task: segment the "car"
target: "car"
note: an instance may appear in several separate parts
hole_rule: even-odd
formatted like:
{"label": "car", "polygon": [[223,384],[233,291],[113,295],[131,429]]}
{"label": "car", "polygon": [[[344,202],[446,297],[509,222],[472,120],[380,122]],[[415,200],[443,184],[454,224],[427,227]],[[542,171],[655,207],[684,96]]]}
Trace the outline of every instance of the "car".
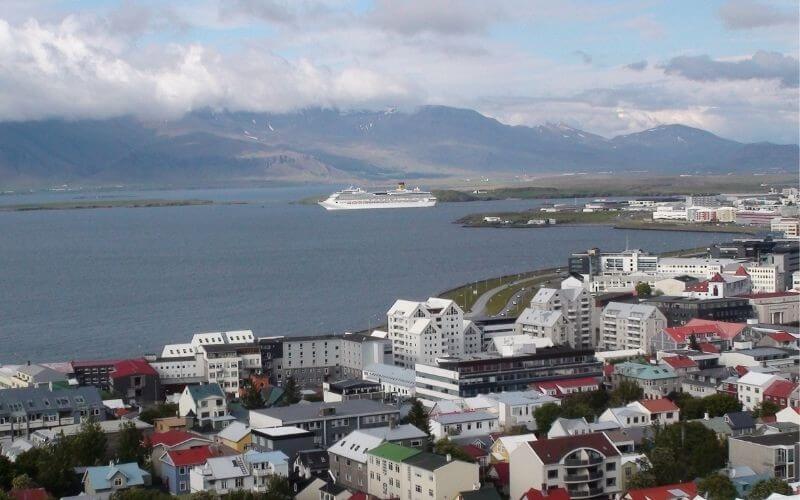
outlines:
{"label": "car", "polygon": [[517,305],[517,301],[512,301],[512,305],[516,306]]}

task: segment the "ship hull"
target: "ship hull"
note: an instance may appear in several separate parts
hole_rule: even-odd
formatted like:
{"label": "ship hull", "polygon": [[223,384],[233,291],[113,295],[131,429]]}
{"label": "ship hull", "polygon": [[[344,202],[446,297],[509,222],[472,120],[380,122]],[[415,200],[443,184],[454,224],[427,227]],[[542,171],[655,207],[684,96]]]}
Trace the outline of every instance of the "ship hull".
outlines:
{"label": "ship hull", "polygon": [[345,201],[332,200],[328,199],[317,203],[327,210],[355,210],[378,209],[420,208],[433,207],[436,203],[436,199],[432,200],[389,202],[357,203],[349,203]]}

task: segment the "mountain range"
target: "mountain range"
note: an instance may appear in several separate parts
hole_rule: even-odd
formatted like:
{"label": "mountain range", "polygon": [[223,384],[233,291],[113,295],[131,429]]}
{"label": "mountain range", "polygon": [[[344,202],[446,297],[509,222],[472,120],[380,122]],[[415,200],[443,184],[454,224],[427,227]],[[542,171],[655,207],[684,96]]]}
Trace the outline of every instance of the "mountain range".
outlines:
{"label": "mountain range", "polygon": [[260,181],[330,181],[444,178],[453,176],[526,175],[548,173],[620,171],[647,171],[662,174],[796,171],[799,159],[798,146],[767,143],[743,143],[725,139],[703,130],[680,125],[664,125],[636,133],[607,138],[560,124],[533,126],[510,126],[471,110],[440,106],[424,106],[408,113],[396,110],[344,112],[330,109],[311,109],[285,114],[197,111],[175,120],[147,121],[131,117],[77,121],[55,120],[0,123],[0,187],[65,183],[101,184],[112,183],[188,185]]}

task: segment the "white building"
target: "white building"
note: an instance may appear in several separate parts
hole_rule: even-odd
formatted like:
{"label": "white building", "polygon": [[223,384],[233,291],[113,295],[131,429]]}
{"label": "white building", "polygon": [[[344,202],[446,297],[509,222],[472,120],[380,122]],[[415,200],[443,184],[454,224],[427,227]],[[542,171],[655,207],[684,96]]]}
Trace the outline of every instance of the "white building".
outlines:
{"label": "white building", "polygon": [[[560,289],[548,288],[540,288],[531,301],[530,309],[534,311],[555,312],[561,312],[566,325],[566,343],[577,348],[589,348],[593,346],[591,318],[592,299],[590,293],[581,287],[569,287]],[[565,343],[556,341],[553,337],[554,343]]]}
{"label": "white building", "polygon": [[610,350],[622,350],[639,349],[649,352],[651,344],[657,333],[667,326],[667,319],[656,307],[648,305],[616,302],[610,302],[603,310],[601,317],[601,332],[600,345],[604,348]]}
{"label": "white building", "polygon": [[655,273],[659,262],[659,256],[637,249],[633,249],[615,253],[600,253],[600,266],[602,274],[615,274],[620,273],[624,274],[635,273]]}
{"label": "white building", "polygon": [[466,412],[441,414],[429,417],[431,434],[435,440],[441,439],[445,437],[465,437],[480,436],[499,431],[500,429],[498,415],[484,411],[468,411]]}
{"label": "white building", "polygon": [[771,374],[750,371],[740,378],[737,383],[737,396],[744,410],[749,411],[753,410],[762,403],[765,390],[774,382],[782,378]]}
{"label": "white building", "polygon": [[687,221],[687,210],[684,206],[663,205],[656,208],[653,213],[653,220],[672,220]]}
{"label": "white building", "polygon": [[747,261],[745,259],[705,258],[673,257],[665,257],[658,260],[658,273],[661,275],[688,275],[703,278],[709,278],[718,273],[722,273],[727,266],[737,266]]}
{"label": "white building", "polygon": [[254,479],[243,454],[230,456],[208,458],[202,466],[193,467],[189,473],[190,489],[191,493],[208,492],[219,495],[225,495],[235,491],[254,489]]}
{"label": "white building", "polygon": [[436,358],[447,356],[458,356],[480,352],[481,346],[481,332],[472,321],[464,319],[464,313],[453,300],[430,298],[423,302],[398,300],[387,313],[388,325],[388,335],[392,343],[395,364],[407,368],[413,368],[416,363],[433,364]]}
{"label": "white building", "polygon": [[410,398],[415,396],[415,370],[409,369],[394,365],[376,363],[365,366],[361,373],[364,380],[380,383],[383,392],[389,394],[395,394],[400,397],[405,398]]}
{"label": "white building", "polygon": [[776,232],[783,233],[784,238],[797,238],[800,234],[800,219],[796,218],[778,217],[771,220],[770,225],[771,232]]}
{"label": "white building", "polygon": [[179,417],[193,416],[197,425],[206,426],[219,430],[227,426],[231,421],[236,420],[228,412],[226,396],[218,384],[190,385],[186,386],[179,400]]}
{"label": "white building", "polygon": [[517,335],[526,335],[535,338],[549,339],[555,344],[568,344],[567,325],[565,318],[560,311],[535,310],[526,307],[517,319],[515,325],[515,331]]}
{"label": "white building", "polygon": [[[785,278],[784,273],[779,265],[763,263],[759,264],[751,263],[746,263],[744,266],[751,279],[753,292],[756,293],[771,293],[784,291]],[[733,270],[732,265],[728,270]]]}

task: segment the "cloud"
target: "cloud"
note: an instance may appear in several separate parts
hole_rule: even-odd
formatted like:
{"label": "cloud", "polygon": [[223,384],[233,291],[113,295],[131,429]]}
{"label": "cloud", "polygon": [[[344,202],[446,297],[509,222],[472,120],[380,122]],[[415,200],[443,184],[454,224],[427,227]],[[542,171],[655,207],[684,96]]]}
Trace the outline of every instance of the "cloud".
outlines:
{"label": "cloud", "polygon": [[365,17],[366,23],[388,31],[404,35],[416,35],[422,33],[433,33],[443,35],[460,35],[485,33],[492,24],[506,18],[507,14],[500,4],[470,0],[439,0],[435,1],[421,0],[398,1],[390,0],[377,0]]}
{"label": "cloud", "polygon": [[633,62],[629,64],[624,66],[626,68],[630,70],[637,71],[642,71],[646,69],[649,63],[645,60],[640,60],[642,61]]}
{"label": "cloud", "polygon": [[665,28],[650,15],[641,15],[633,18],[624,23],[625,27],[637,31],[642,38],[652,40],[663,38],[666,33]]}
{"label": "cloud", "polygon": [[591,55],[584,51],[580,50],[577,50],[572,53],[577,56],[582,60],[583,64],[589,65],[593,62],[593,57]]}
{"label": "cloud", "polygon": [[730,0],[719,8],[718,14],[726,28],[732,30],[744,30],[782,25],[797,25],[798,21],[797,9],[795,4],[792,9],[782,9],[772,5],[752,0]]}
{"label": "cloud", "polygon": [[752,57],[736,61],[720,61],[711,59],[708,55],[692,56],[681,56],[673,58],[663,66],[665,73],[670,74],[680,75],[691,80],[699,81],[771,79],[779,80],[783,86],[797,88],[798,84],[798,59],[775,52],[758,51]]}

